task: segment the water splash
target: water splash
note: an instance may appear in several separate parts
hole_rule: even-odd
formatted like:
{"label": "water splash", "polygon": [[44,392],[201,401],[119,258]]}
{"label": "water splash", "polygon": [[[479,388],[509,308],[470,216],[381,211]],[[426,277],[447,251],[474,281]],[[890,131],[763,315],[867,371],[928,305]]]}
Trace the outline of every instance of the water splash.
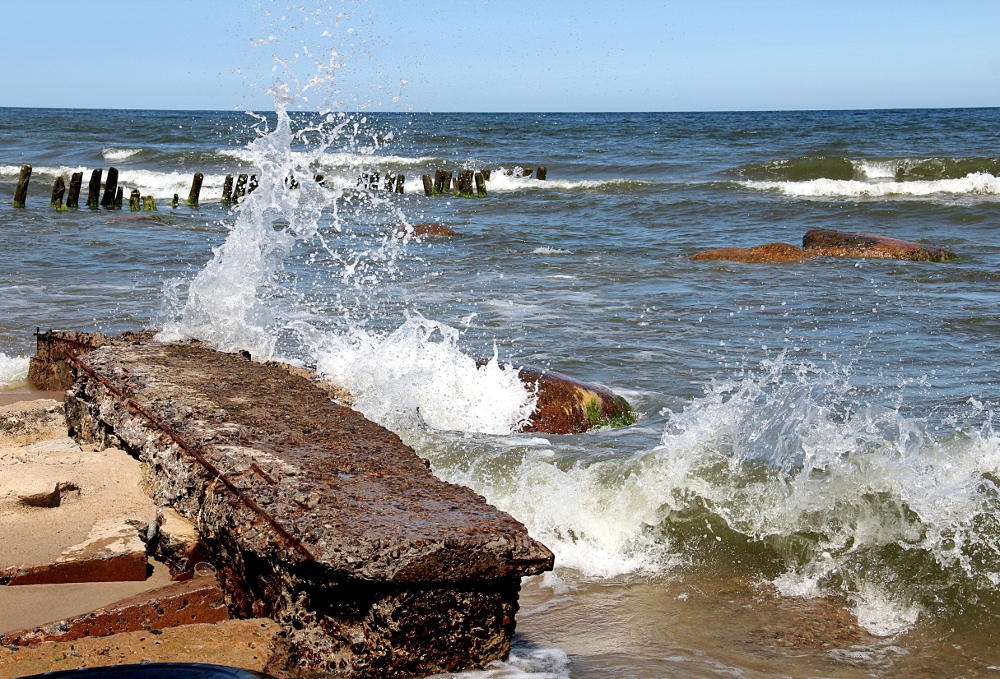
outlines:
{"label": "water splash", "polygon": [[22,385],[26,383],[29,366],[29,357],[10,356],[0,351],[0,389],[4,389]]}

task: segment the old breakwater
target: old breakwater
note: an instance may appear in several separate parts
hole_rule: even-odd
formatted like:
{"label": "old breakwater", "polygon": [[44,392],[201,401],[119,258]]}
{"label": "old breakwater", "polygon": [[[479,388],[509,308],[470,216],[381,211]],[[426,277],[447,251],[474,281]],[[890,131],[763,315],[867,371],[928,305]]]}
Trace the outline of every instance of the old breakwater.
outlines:
{"label": "old breakwater", "polygon": [[142,462],[158,507],[169,507],[195,522],[224,586],[230,610],[239,617],[264,616],[278,620],[288,635],[295,675],[406,676],[480,666],[506,655],[514,629],[520,578],[552,568],[552,553],[529,537],[522,525],[468,489],[440,481],[397,436],[332,400],[315,382],[280,365],[255,363],[243,355],[221,353],[196,343],[162,344],[137,334],[110,340],[76,333],[39,335],[39,355],[33,360],[32,377],[37,386],[58,387],[73,379],[67,398],[67,421],[76,439],[123,447]]}

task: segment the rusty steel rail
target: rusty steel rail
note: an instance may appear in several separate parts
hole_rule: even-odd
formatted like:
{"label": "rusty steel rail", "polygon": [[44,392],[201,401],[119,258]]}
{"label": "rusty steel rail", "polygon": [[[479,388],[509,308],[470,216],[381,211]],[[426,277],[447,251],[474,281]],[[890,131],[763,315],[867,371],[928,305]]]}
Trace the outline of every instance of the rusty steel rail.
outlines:
{"label": "rusty steel rail", "polygon": [[[125,405],[145,417],[151,424],[169,437],[183,450],[198,462],[231,491],[248,507],[268,523],[300,554],[311,560],[316,558],[305,545],[243,491],[225,474],[213,464],[193,445],[188,443],[171,427],[161,421],[147,409],[137,403],[126,393],[124,388],[117,385],[99,374],[71,353],[67,353],[67,357],[73,365],[82,370],[102,384],[113,393],[125,400]],[[70,343],[88,347],[85,343],[71,341]]]}

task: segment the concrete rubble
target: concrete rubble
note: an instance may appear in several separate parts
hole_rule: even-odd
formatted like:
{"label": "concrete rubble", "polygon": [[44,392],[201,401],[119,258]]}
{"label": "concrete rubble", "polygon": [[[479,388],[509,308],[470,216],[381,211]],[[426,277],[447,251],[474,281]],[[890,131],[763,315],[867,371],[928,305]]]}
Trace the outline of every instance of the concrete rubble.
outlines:
{"label": "concrete rubble", "polygon": [[[522,525],[471,491],[436,479],[423,461],[395,435],[334,401],[316,381],[278,365],[255,363],[244,356],[223,354],[197,344],[160,344],[139,333],[111,339],[77,333],[39,334],[39,351],[31,366],[35,388],[68,388],[65,410],[72,435],[83,444],[119,447],[141,461],[146,485],[157,507],[158,519],[147,531],[152,549],[173,562],[172,571],[185,572],[195,558],[209,561],[217,568],[230,613],[237,617],[268,617],[280,623],[287,642],[293,673],[298,676],[401,677],[479,667],[508,654],[521,578],[552,568],[552,553],[530,538]],[[183,524],[196,526],[200,544]]]}

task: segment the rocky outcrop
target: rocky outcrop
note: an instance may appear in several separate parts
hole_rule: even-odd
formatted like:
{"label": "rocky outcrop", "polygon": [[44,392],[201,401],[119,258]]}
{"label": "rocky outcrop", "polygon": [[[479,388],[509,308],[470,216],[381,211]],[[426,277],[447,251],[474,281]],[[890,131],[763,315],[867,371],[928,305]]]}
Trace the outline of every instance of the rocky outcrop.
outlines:
{"label": "rocky outcrop", "polygon": [[815,256],[795,246],[783,243],[770,243],[749,248],[722,248],[705,251],[692,256],[691,260],[704,261],[730,261],[750,263],[795,263]]}
{"label": "rocky outcrop", "polygon": [[316,383],[289,371],[191,344],[165,344],[117,340],[89,352],[66,356],[76,380],[67,396],[67,418],[74,436],[82,440],[118,444],[140,458],[148,472],[155,502],[195,521],[226,591],[231,612],[241,616],[268,616],[282,623],[300,676],[401,677],[476,667],[506,656],[514,629],[520,578],[552,568],[552,553],[529,537],[523,526],[468,489],[440,481],[397,436],[332,400]]}
{"label": "rocky outcrop", "polygon": [[822,256],[894,259],[916,261],[944,262],[956,258],[955,254],[944,249],[915,242],[901,240],[873,234],[845,232],[819,229],[812,229],[803,236],[803,249],[810,254]]}
{"label": "rocky outcrop", "polygon": [[522,381],[530,388],[536,389],[537,401],[536,407],[523,431],[556,434],[574,434],[605,426],[618,427],[634,424],[635,418],[634,411],[625,399],[598,385],[582,382],[557,372],[525,364],[515,363]]}

